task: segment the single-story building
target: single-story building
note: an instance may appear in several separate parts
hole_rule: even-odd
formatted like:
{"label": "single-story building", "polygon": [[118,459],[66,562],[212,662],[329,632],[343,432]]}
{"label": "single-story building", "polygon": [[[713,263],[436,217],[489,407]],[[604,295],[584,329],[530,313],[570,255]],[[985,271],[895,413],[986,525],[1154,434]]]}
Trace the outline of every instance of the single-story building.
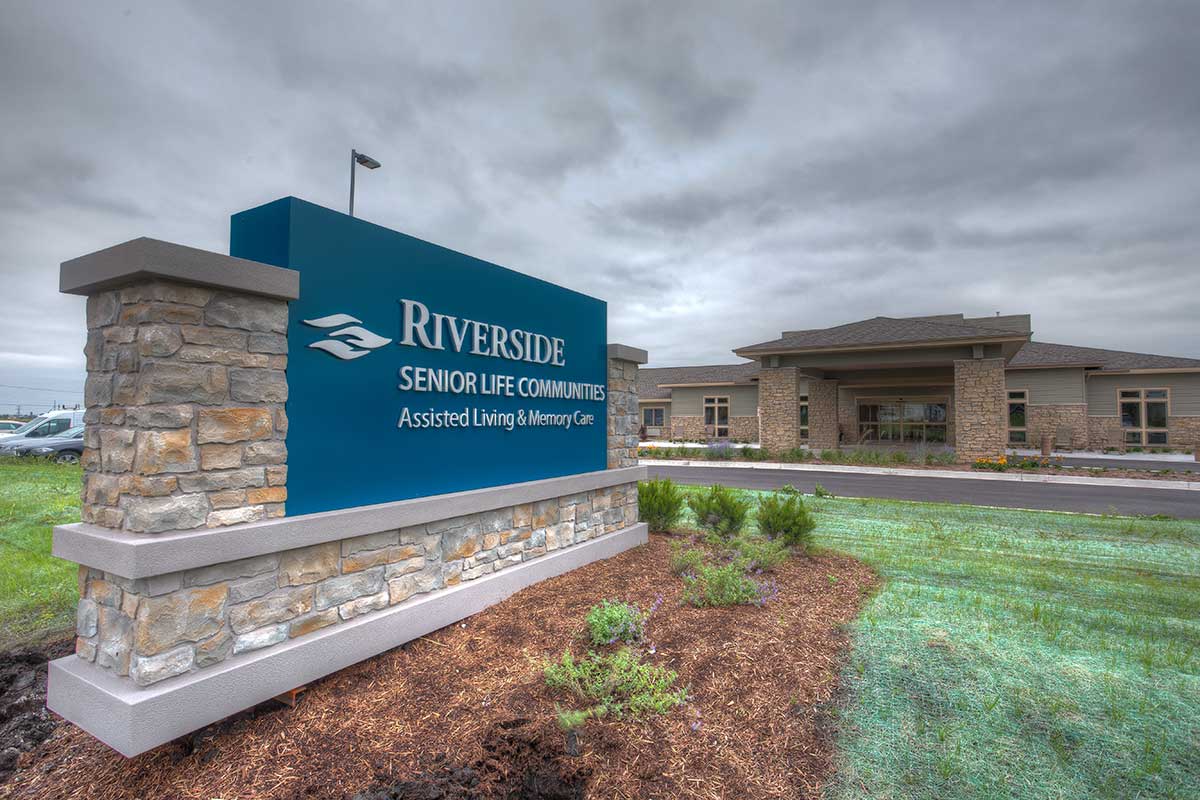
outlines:
{"label": "single-story building", "polygon": [[641,369],[637,378],[644,436],[685,441],[758,441],[773,451],[805,446],[825,450],[845,444],[952,446],[963,461],[1000,455],[1008,447],[1037,446],[1048,433],[1058,448],[1191,448],[1200,445],[1200,360],[1032,341],[1029,314],[973,318],[951,314],[904,318],[879,317],[829,328],[785,332],[776,340],[736,348],[733,353],[748,360],[735,364]]}

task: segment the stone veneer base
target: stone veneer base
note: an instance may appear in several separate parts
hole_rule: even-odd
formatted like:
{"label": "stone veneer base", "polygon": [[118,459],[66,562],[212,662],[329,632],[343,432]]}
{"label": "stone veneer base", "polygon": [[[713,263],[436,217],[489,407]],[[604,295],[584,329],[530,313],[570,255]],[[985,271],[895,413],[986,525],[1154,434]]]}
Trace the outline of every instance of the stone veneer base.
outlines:
{"label": "stone veneer base", "polygon": [[397,605],[270,648],[238,655],[210,668],[141,688],[73,655],[54,660],[49,667],[47,707],[124,755],[131,757],[249,707],[477,613],[524,588],[648,542],[648,525],[638,524],[462,584],[418,596]]}
{"label": "stone veneer base", "polygon": [[645,480],[645,466],[633,466],[394,502],[222,527],[152,534],[136,534],[84,523],[57,526],[53,531],[53,556],[131,579],[146,578],[404,527]]}

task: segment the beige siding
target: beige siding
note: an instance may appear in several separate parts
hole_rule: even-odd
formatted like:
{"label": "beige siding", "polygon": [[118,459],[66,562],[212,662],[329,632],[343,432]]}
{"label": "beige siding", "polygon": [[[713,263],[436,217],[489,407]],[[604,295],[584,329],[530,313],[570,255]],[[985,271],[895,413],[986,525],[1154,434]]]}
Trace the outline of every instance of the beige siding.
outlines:
{"label": "beige siding", "polygon": [[1029,393],[1028,403],[1037,405],[1058,404],[1077,404],[1086,402],[1086,392],[1083,368],[1062,368],[1064,369],[1008,370],[1005,376],[1008,390],[1026,389]]}
{"label": "beige siding", "polygon": [[1167,373],[1163,374],[1136,374],[1087,377],[1087,388],[1088,414],[1092,416],[1115,416],[1117,412],[1117,394],[1119,389],[1154,388],[1166,388],[1170,390],[1170,401],[1169,414],[1173,416],[1200,416],[1200,373]]}
{"label": "beige siding", "polygon": [[672,414],[699,416],[703,415],[703,398],[711,396],[728,396],[730,400],[730,416],[756,416],[758,404],[758,385],[727,386],[672,388]]}

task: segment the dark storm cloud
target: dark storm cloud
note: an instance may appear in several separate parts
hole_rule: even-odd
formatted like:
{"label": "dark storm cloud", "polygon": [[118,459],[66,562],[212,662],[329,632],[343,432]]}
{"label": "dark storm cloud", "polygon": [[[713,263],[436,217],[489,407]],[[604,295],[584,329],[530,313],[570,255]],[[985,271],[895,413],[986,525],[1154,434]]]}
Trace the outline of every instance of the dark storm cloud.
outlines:
{"label": "dark storm cloud", "polygon": [[1038,336],[1048,340],[1200,356],[1195,298],[1200,296],[1200,83],[1200,3],[615,3],[335,4],[311,2],[139,2],[120,5],[23,1],[7,5],[0,29],[0,88],[6,111],[0,159],[0,284],[17,305],[0,318],[0,383],[77,390],[81,384],[82,302],[56,293],[58,262],[142,234],[225,251],[229,213],[288,193],[344,208],[348,148],[357,147],[385,163],[359,182],[359,209],[373,221],[609,299],[611,338],[649,348],[656,364],[730,360],[730,348],[775,337],[780,330],[822,326],[878,314],[1033,312]]}

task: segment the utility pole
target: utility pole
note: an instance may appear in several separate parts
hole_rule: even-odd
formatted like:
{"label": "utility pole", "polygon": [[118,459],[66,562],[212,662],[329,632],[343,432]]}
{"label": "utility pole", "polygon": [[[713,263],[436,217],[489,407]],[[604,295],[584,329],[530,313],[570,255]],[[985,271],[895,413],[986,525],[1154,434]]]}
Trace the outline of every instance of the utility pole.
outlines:
{"label": "utility pole", "polygon": [[349,215],[353,218],[354,214],[356,165],[361,165],[372,170],[379,168],[382,164],[374,159],[353,149],[351,150],[350,179]]}

